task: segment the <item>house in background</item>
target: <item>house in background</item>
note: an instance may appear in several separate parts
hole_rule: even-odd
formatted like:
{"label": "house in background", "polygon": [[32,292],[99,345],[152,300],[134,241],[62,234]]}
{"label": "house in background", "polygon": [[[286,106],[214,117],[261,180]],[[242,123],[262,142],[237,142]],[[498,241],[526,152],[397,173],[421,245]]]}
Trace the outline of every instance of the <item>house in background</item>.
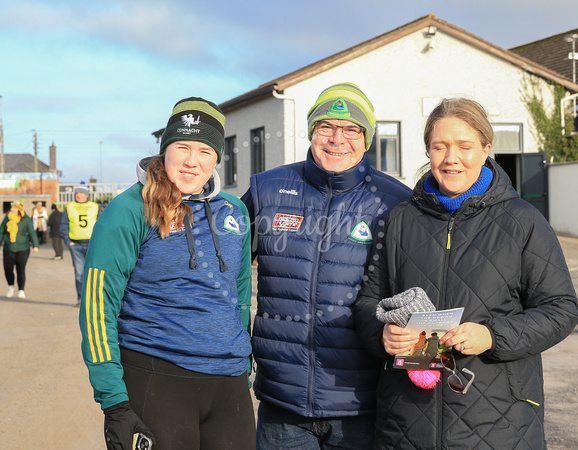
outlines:
{"label": "house in background", "polygon": [[[304,160],[310,145],[307,128],[307,113],[323,89],[338,82],[353,82],[363,90],[374,105],[377,122],[375,140],[368,153],[375,167],[397,178],[410,187],[414,186],[420,168],[427,162],[423,139],[424,124],[431,110],[445,97],[467,97],[480,102],[487,110],[496,135],[492,155],[505,169],[519,193],[547,216],[545,168],[545,156],[540,154],[532,131],[532,120],[522,99],[522,91],[527,77],[535,78],[546,102],[551,106],[553,99],[547,83],[557,83],[572,92],[578,92],[578,85],[566,76],[511,51],[503,49],[433,15],[429,15],[273,80],[219,105],[227,117],[225,151],[218,168],[224,190],[240,197],[248,188],[250,175],[281,165]],[[164,130],[153,133],[159,139]]]}
{"label": "house in background", "polygon": [[[535,62],[561,75],[570,80],[573,80],[573,76],[578,74],[574,72],[574,66],[572,57],[578,60],[578,28],[543,39],[510,49],[510,51]],[[574,53],[573,55],[572,36],[574,36]]]}
{"label": "house in background", "polygon": [[[578,237],[578,208],[567,206],[578,204],[578,162],[550,164],[548,168],[549,219],[552,226],[559,233]],[[537,41],[533,42],[511,49],[511,51],[520,55],[554,71],[567,78],[575,81],[578,77],[578,28]],[[573,110],[574,116],[574,134],[578,129],[578,112],[575,101],[577,96],[573,99],[567,98],[565,104],[568,109]]]}
{"label": "house in background", "polygon": [[[578,28],[537,41],[510,49],[514,53],[531,60],[571,80],[576,83],[578,80]],[[578,133],[578,100],[575,95],[574,98],[567,98],[565,107],[571,109],[574,123],[569,125],[570,130],[574,134]]]}
{"label": "house in background", "polygon": [[399,179],[411,188],[415,185],[417,171],[427,162],[423,140],[423,130],[427,116],[442,98],[461,96],[477,100],[487,109],[496,134],[492,155],[506,169],[518,191],[523,195],[525,180],[533,178],[543,165],[543,155],[537,154],[537,144],[532,134],[532,122],[521,94],[524,77],[537,77],[547,101],[553,102],[546,83],[554,82],[573,92],[578,91],[578,85],[566,77],[531,60],[497,46],[431,14],[410,23],[271,81],[220,105],[227,117],[225,154],[219,169],[225,190],[235,195],[242,195],[248,187],[250,176],[255,173],[305,158],[309,147],[306,116],[321,91],[332,84],[345,81],[357,84],[374,104],[377,121],[376,138],[369,155],[375,167]]}
{"label": "house in background", "polygon": [[10,208],[11,202],[15,200],[23,202],[25,210],[30,216],[36,203],[41,202],[49,209],[53,202],[57,201],[58,185],[58,179],[56,167],[56,148],[53,143],[50,148],[50,164],[48,165],[38,159],[35,155],[25,154],[14,154],[6,153],[2,155],[4,160],[4,172],[0,174],[0,200],[4,215]]}

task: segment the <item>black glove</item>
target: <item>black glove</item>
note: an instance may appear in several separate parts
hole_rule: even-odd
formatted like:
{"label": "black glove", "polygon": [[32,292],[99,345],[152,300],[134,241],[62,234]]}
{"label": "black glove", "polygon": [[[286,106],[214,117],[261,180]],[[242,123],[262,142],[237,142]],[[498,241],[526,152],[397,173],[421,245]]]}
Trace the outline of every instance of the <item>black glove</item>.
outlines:
{"label": "black glove", "polygon": [[149,429],[136,414],[131,408],[129,402],[125,401],[107,408],[103,411],[105,416],[104,425],[104,432],[106,444],[108,450],[131,450],[133,447],[133,435],[137,433],[141,433],[147,436],[155,443],[154,437]]}

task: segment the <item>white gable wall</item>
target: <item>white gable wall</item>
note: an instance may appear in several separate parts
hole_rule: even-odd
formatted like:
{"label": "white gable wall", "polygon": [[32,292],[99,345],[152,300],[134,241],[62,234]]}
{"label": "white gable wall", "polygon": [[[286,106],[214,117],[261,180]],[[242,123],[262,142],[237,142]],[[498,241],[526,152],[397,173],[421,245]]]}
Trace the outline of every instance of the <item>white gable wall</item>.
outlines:
{"label": "white gable wall", "polygon": [[[521,123],[523,127],[523,152],[533,152],[538,149],[531,133],[531,119],[521,99],[521,88],[524,71],[518,67],[440,31],[435,36],[435,48],[427,49],[431,39],[424,30],[411,34],[290,87],[285,90],[284,96],[295,100],[268,99],[227,114],[227,135],[237,134],[239,149],[238,168],[239,180],[237,189],[229,192],[241,195],[248,186],[250,163],[249,130],[264,125],[269,138],[266,142],[266,169],[305,158],[309,144],[306,119],[307,112],[323,89],[335,83],[347,81],[357,84],[373,103],[378,121],[399,121],[401,129],[401,181],[412,188],[415,183],[417,170],[427,161],[423,141],[423,131],[428,112],[423,110],[424,99],[462,96],[476,100],[485,107],[494,123]],[[285,108],[285,121],[280,115]]]}
{"label": "white gable wall", "polygon": [[[265,129],[265,167],[269,169],[285,164],[285,152],[290,150],[289,140],[283,137],[283,102],[272,97],[226,114],[225,137],[236,136],[237,152],[237,163],[238,181],[236,186],[229,187],[223,186],[223,190],[237,196],[241,196],[249,186],[249,179],[251,171],[251,147],[250,142],[251,130],[262,127]],[[223,184],[225,182],[223,160],[217,167]]]}

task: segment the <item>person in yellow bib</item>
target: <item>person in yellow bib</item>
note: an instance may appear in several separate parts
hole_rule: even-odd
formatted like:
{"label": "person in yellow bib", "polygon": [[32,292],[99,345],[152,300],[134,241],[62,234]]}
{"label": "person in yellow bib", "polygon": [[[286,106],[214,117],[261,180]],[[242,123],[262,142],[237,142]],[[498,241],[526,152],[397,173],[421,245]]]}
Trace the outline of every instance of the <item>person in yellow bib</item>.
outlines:
{"label": "person in yellow bib", "polygon": [[85,259],[93,229],[98,216],[98,204],[88,200],[89,190],[87,185],[82,181],[75,189],[75,201],[68,203],[60,225],[60,233],[70,251],[75,274],[75,279],[77,295],[77,306],[79,306],[82,294],[82,283]]}

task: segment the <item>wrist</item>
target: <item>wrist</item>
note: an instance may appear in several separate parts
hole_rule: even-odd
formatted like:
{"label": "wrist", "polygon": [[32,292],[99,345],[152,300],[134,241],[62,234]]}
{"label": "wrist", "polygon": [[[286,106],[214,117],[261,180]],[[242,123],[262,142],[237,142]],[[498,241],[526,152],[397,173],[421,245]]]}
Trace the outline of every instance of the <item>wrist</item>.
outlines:
{"label": "wrist", "polygon": [[130,409],[130,405],[129,401],[124,401],[122,402],[121,402],[103,409],[103,412],[105,415],[114,412],[122,410],[128,410]]}

